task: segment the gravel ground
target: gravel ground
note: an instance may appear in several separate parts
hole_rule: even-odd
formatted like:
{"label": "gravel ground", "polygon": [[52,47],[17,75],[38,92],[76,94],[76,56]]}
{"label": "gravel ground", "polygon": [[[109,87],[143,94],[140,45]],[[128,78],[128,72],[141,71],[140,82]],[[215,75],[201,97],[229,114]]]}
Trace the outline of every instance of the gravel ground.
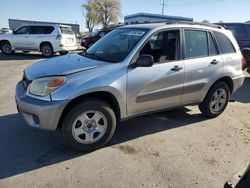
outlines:
{"label": "gravel ground", "polygon": [[60,132],[45,132],[28,127],[17,113],[14,98],[16,83],[21,79],[23,70],[29,65],[41,59],[41,55],[35,54],[18,54],[11,56],[0,55],[0,159],[0,188],[25,187],[104,187],[125,187],[158,187],[181,188],[185,187],[200,188],[222,188],[226,180],[243,168],[250,162],[250,124],[249,120],[250,110],[250,77],[246,78],[244,85],[233,97],[225,113],[215,119],[210,120],[203,117],[195,106],[187,107],[136,118],[120,124],[113,138],[107,147],[91,153],[80,153],[67,149],[62,142]]}

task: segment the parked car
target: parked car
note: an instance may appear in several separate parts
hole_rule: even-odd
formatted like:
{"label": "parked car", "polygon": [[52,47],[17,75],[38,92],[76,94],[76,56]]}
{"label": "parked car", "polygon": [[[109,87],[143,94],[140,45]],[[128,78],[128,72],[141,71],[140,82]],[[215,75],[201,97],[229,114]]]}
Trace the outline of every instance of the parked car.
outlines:
{"label": "parked car", "polygon": [[87,151],[98,149],[107,143],[112,137],[115,131],[117,122],[145,114],[177,107],[198,104],[201,112],[208,118],[214,118],[220,115],[226,109],[231,94],[243,85],[244,77],[241,66],[242,56],[239,47],[231,32],[219,26],[206,26],[195,24],[168,24],[160,23],[158,24],[146,24],[126,26],[116,29],[102,38],[84,53],[74,54],[66,56],[57,57],[39,62],[28,67],[24,72],[23,79],[16,86],[16,102],[19,112],[30,126],[46,130],[53,130],[60,129],[67,144],[76,150]]}
{"label": "parked car", "polygon": [[67,51],[76,50],[77,46],[75,34],[72,30],[70,26],[62,25],[26,25],[28,26],[23,26],[9,34],[0,35],[0,49],[3,53],[8,55],[13,54],[16,50],[20,50],[26,53],[30,51],[37,51],[41,52],[43,56],[48,57],[52,56],[54,53],[59,52],[61,55],[69,53]]}
{"label": "parked car", "polygon": [[11,30],[7,28],[1,28],[0,30],[0,34],[4,34],[11,33]]}
{"label": "parked car", "polygon": [[81,45],[82,46],[88,49],[90,47],[96,42],[103,37],[112,30],[111,29],[109,30],[102,30],[94,32],[93,34],[82,38]]}
{"label": "parked car", "polygon": [[246,60],[246,64],[244,67],[244,69],[247,69],[247,73],[248,71],[250,75],[250,52],[249,54],[250,48],[250,24],[246,23],[218,23],[221,25],[232,32],[236,39],[241,49],[243,55]]}
{"label": "parked car", "polygon": [[218,24],[231,31],[235,37],[241,49],[248,48],[250,48],[250,24],[244,23],[218,23]]}

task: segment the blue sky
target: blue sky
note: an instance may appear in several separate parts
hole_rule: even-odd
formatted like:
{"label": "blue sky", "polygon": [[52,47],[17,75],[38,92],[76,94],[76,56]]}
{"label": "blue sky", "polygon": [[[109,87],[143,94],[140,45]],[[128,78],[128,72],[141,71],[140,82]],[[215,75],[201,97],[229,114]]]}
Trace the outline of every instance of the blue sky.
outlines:
{"label": "blue sky", "polygon": [[[83,30],[85,27],[84,20],[82,15],[81,4],[87,0],[0,0],[0,28],[4,27],[8,27],[8,18],[33,20],[44,21],[64,22],[69,23],[77,23],[81,25]],[[249,10],[250,4],[250,0],[166,0],[164,1],[169,3],[165,9],[165,14],[168,15],[184,16],[194,18],[194,20],[199,21],[206,19],[212,22],[217,22],[222,20],[226,22],[244,22],[250,20],[250,14]],[[161,3],[163,0],[121,0],[122,12],[121,21],[123,21],[123,16],[140,12],[161,13]]]}

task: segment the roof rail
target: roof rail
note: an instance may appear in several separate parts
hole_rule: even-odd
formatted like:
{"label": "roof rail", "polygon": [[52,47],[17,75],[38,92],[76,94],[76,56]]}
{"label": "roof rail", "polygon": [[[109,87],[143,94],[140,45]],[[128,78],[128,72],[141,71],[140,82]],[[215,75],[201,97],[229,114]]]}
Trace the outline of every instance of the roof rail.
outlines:
{"label": "roof rail", "polygon": [[184,21],[180,21],[178,22],[168,22],[165,24],[183,24],[194,25],[198,25],[211,27],[221,29],[225,29],[223,26],[210,23],[195,22]]}

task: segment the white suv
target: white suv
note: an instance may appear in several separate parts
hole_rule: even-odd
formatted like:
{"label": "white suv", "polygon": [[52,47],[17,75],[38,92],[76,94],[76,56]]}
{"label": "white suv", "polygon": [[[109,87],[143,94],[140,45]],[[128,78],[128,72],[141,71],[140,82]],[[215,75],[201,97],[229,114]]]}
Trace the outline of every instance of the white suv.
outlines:
{"label": "white suv", "polygon": [[47,57],[51,56],[58,51],[61,55],[69,53],[68,51],[76,50],[77,46],[76,37],[70,26],[62,25],[55,25],[31,25],[23,26],[9,34],[5,34],[0,36],[0,50],[5,54],[13,54],[16,50],[20,50],[26,53],[30,51],[37,51],[41,52],[43,56]]}

